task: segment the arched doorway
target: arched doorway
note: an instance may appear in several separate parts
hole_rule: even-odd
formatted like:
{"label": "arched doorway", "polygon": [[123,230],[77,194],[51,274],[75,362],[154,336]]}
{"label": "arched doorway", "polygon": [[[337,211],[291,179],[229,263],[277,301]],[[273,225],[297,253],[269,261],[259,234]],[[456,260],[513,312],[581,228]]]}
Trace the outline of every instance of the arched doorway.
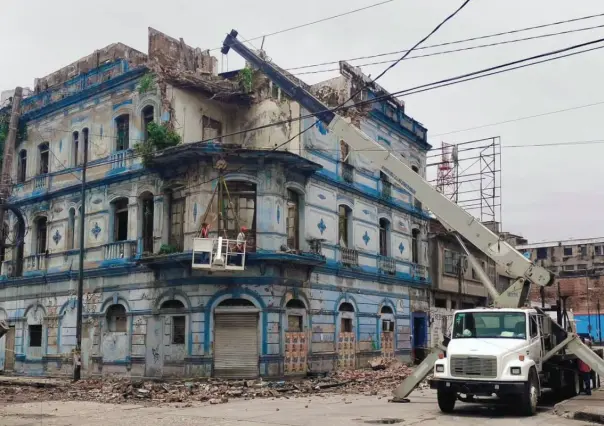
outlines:
{"label": "arched doorway", "polygon": [[228,299],[221,302],[214,311],[214,377],[239,379],[259,377],[259,334],[258,330],[259,310],[249,301],[245,299]]}
{"label": "arched doorway", "polygon": [[380,312],[381,332],[381,353],[383,358],[390,359],[394,358],[394,329],[395,325],[393,309],[389,306],[386,305],[381,308]]}
{"label": "arched doorway", "polygon": [[285,316],[286,316],[285,345],[285,350],[284,373],[287,375],[295,375],[306,374],[307,368],[308,338],[305,330],[306,318],[306,306],[300,299],[292,299],[287,302]]}
{"label": "arched doorway", "polygon": [[348,302],[344,302],[339,305],[338,312],[339,323],[338,344],[337,350],[338,352],[338,369],[356,369],[356,347],[355,328],[354,324],[356,319],[354,306]]}

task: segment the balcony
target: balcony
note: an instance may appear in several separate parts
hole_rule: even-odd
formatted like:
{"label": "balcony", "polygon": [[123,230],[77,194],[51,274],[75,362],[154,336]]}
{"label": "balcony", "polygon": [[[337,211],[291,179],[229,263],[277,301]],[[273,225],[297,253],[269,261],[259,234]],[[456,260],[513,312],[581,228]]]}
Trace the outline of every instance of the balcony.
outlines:
{"label": "balcony", "polygon": [[44,273],[47,268],[47,260],[48,256],[45,254],[34,254],[36,255],[31,255],[24,258],[23,271],[23,275],[35,275],[39,273]]}
{"label": "balcony", "polygon": [[378,259],[378,268],[381,273],[391,275],[395,275],[396,273],[396,262],[394,258],[385,256],[379,256]]}
{"label": "balcony", "polygon": [[391,199],[392,189],[392,185],[391,183],[386,181],[382,181],[382,187],[380,197],[384,200],[389,200]]}
{"label": "balcony", "polygon": [[341,247],[340,249],[341,255],[341,263],[347,266],[358,266],[359,262],[358,261],[358,251],[353,249],[345,248]]}
{"label": "balcony", "polygon": [[354,167],[351,165],[347,163],[341,163],[342,171],[342,178],[345,182],[352,183],[354,182]]}
{"label": "balcony", "polygon": [[137,241],[119,241],[117,242],[109,243],[103,246],[103,253],[105,261],[110,261],[124,259],[126,260],[134,258],[137,254]]}

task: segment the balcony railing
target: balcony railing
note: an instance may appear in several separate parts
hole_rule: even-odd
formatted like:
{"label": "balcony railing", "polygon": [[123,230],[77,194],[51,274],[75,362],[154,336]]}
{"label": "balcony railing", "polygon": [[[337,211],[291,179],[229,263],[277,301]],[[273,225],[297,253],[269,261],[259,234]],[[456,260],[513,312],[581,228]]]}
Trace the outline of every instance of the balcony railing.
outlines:
{"label": "balcony railing", "polygon": [[50,189],[49,188],[50,179],[48,174],[44,174],[44,175],[35,176],[33,186],[34,187],[34,191],[46,190]]}
{"label": "balcony railing", "polygon": [[352,183],[354,182],[354,167],[351,165],[347,163],[341,163],[342,169],[342,177],[345,182]]}
{"label": "balcony railing", "polygon": [[353,249],[345,248],[341,247],[343,248],[340,248],[341,254],[341,258],[342,264],[349,266],[358,266],[358,251]]}
{"label": "balcony railing", "polygon": [[386,181],[382,181],[382,187],[381,194],[380,194],[382,199],[387,200],[391,199],[392,191],[392,185],[391,183]]}
{"label": "balcony railing", "polygon": [[390,257],[384,256],[379,256],[378,259],[378,268],[382,273],[391,275],[395,275],[396,273],[396,263],[395,259]]}
{"label": "balcony railing", "polygon": [[131,152],[130,150],[123,150],[115,152],[110,155],[110,163],[112,169],[116,169],[125,168],[127,165],[127,160],[129,159]]}
{"label": "balcony railing", "polygon": [[47,268],[47,254],[34,254],[36,255],[31,255],[24,258],[24,273],[41,271],[45,271]]}
{"label": "balcony railing", "polygon": [[117,242],[109,243],[104,246],[104,260],[123,259],[132,259],[136,254],[137,241],[119,241]]}

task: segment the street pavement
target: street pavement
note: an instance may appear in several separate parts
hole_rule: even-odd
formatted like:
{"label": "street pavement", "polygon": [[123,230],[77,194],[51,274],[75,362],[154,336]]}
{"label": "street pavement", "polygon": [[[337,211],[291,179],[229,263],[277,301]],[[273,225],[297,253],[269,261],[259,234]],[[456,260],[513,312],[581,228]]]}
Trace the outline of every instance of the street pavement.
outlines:
{"label": "street pavement", "polygon": [[163,406],[148,407],[135,405],[118,405],[89,402],[41,402],[0,406],[0,426],[29,426],[42,425],[46,426],[89,425],[136,426],[177,425],[248,426],[365,425],[391,424],[408,426],[421,424],[422,426],[459,424],[486,425],[511,425],[517,424],[559,426],[589,424],[557,416],[553,412],[553,404],[540,408],[538,415],[530,418],[522,418],[508,412],[507,408],[458,403],[458,408],[453,415],[444,415],[439,412],[434,391],[425,390],[412,393],[410,403],[402,404],[388,403],[386,398],[375,396],[337,395],[289,398],[234,400],[224,404],[212,405],[206,403],[190,404],[174,404]]}

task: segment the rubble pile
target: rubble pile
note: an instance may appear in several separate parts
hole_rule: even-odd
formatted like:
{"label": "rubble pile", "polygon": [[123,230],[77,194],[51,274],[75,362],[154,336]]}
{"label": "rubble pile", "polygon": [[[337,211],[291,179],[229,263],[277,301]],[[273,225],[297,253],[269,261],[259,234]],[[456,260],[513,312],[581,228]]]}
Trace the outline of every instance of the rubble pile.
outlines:
{"label": "rubble pile", "polygon": [[75,383],[65,382],[55,387],[38,388],[32,385],[10,384],[0,384],[0,403],[20,402],[42,400],[81,400],[112,403],[138,403],[147,404],[207,402],[211,404],[222,404],[232,399],[277,398],[292,398],[318,394],[359,394],[387,396],[412,372],[411,368],[398,362],[376,359],[371,365],[379,366],[363,370],[344,370],[320,377],[293,378],[286,381],[245,380],[231,381],[213,378],[209,379],[170,381],[147,381],[125,378],[86,379]]}

